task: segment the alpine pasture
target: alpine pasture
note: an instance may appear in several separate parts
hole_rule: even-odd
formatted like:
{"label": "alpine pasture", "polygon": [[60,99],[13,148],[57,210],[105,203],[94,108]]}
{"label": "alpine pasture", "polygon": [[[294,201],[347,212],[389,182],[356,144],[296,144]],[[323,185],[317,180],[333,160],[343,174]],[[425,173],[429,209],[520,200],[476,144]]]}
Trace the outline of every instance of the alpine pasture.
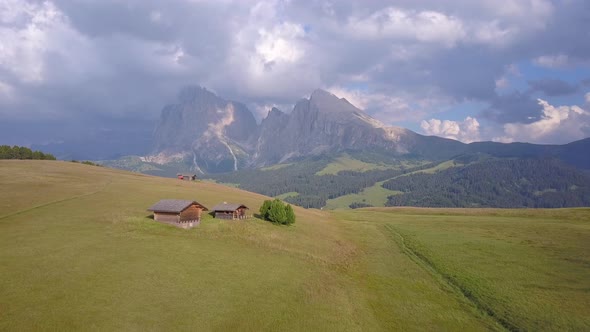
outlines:
{"label": "alpine pasture", "polygon": [[0,330],[347,330],[590,330],[590,209],[531,210],[399,209],[365,209],[329,212],[296,208],[297,222],[292,226],[280,226],[258,219],[227,221],[205,215],[199,227],[187,230],[155,222],[146,209],[162,198],[195,200],[209,208],[223,201],[244,203],[254,214],[267,197],[210,182],[191,182],[156,177],[99,167],[59,161],[7,161],[0,161]]}

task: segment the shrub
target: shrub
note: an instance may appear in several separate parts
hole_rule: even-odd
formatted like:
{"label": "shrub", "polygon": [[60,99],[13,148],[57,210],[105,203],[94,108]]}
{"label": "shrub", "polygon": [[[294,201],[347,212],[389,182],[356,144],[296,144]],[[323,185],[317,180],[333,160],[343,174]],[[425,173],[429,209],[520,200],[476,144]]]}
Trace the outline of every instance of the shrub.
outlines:
{"label": "shrub", "polygon": [[266,200],[260,208],[260,214],[263,219],[279,224],[287,225],[291,224],[295,222],[295,215],[291,205],[283,203],[280,199],[275,199],[273,200]]}

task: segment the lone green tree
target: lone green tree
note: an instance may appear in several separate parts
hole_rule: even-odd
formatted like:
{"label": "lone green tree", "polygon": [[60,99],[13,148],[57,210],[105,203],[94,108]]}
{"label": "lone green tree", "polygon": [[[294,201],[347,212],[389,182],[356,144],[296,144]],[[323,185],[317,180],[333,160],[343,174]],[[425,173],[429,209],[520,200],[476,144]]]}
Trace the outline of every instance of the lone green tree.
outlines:
{"label": "lone green tree", "polygon": [[283,202],[278,199],[276,199],[272,201],[269,213],[269,219],[274,222],[277,223],[281,224],[285,224],[286,220],[287,220],[285,208]]}
{"label": "lone green tree", "polygon": [[285,209],[286,215],[286,224],[292,224],[294,223],[296,218],[294,213],[293,209],[290,204],[287,204]]}
{"label": "lone green tree", "polygon": [[260,208],[259,213],[260,211],[261,218],[265,220],[269,220],[268,218],[271,205],[271,201],[269,200],[265,200]]}
{"label": "lone green tree", "polygon": [[293,210],[291,206],[282,202],[282,201],[278,199],[271,200],[266,200],[260,208],[260,214],[263,219],[279,224],[287,225],[291,224],[295,222],[295,215]]}

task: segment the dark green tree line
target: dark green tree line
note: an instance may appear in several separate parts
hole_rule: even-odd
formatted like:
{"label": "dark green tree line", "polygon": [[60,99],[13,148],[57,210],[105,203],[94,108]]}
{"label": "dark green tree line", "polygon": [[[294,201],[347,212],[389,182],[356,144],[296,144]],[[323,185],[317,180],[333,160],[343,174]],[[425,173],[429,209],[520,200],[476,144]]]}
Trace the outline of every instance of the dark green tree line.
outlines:
{"label": "dark green tree line", "polygon": [[7,145],[0,145],[0,159],[9,159],[32,160],[57,160],[52,154],[44,153],[40,151],[32,151],[30,148],[17,146],[16,145],[11,147]]}

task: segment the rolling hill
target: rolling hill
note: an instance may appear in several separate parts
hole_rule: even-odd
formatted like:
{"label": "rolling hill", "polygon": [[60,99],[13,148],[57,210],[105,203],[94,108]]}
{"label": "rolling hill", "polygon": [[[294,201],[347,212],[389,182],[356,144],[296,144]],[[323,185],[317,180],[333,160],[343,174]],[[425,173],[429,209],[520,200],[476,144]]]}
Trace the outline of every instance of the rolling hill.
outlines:
{"label": "rolling hill", "polygon": [[188,231],[152,221],[146,208],[161,198],[193,199],[209,207],[221,201],[244,203],[254,211],[268,197],[208,182],[188,182],[75,163],[54,161],[0,161],[0,269],[0,330],[316,330],[522,330],[584,330],[590,326],[587,311],[590,272],[588,265],[590,211],[586,209],[554,210],[482,210],[366,209],[334,213],[296,208],[297,222],[288,228],[258,220],[227,222],[205,217],[201,225]]}

